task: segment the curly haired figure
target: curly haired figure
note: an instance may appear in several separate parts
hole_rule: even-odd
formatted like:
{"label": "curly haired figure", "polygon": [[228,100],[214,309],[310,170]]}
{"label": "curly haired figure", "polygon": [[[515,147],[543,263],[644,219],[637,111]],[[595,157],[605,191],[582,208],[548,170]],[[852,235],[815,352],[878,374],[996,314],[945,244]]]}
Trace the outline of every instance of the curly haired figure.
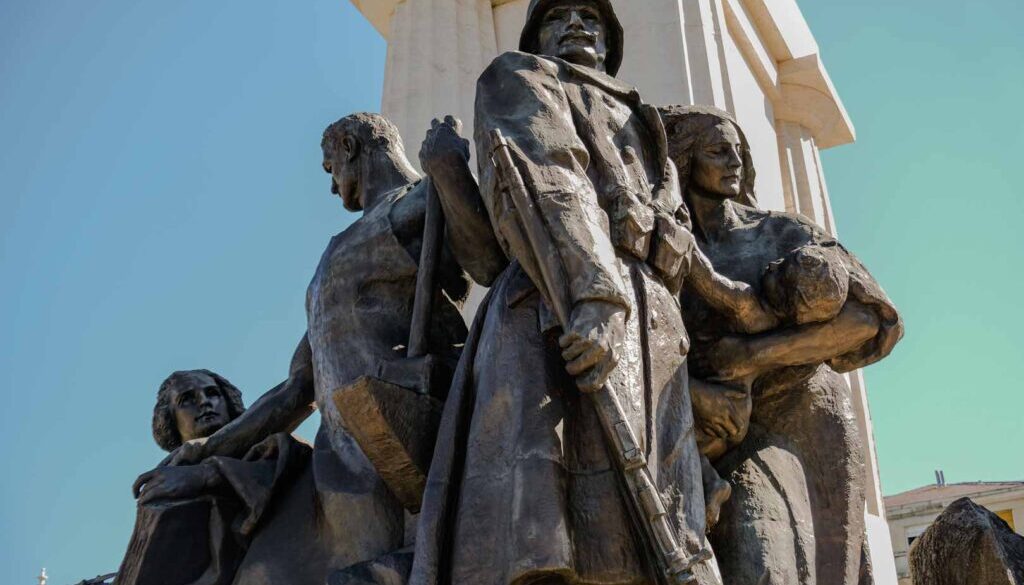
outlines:
{"label": "curly haired figure", "polygon": [[245,408],[240,390],[219,374],[205,369],[175,371],[163,381],[158,391],[156,404],[153,411],[152,430],[154,439],[163,450],[171,452],[185,442],[208,437],[244,412]]}

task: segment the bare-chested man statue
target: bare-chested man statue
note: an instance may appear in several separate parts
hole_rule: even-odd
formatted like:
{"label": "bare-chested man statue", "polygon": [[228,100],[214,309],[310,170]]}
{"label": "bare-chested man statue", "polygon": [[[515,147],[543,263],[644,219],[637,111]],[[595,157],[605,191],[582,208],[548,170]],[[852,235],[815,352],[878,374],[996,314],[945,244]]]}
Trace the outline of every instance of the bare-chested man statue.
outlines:
{"label": "bare-chested man statue", "polygon": [[[349,433],[333,400],[334,392],[363,376],[375,375],[403,362],[405,346],[409,341],[428,188],[408,162],[396,127],[380,115],[363,113],[347,116],[327,128],[322,141],[324,170],[332,176],[331,189],[350,211],[361,211],[363,215],[329,242],[307,291],[307,331],[294,354],[288,379],[257,400],[246,413],[204,441],[188,443],[178,450],[171,464],[191,464],[213,456],[239,457],[272,434],[293,430],[318,407],[322,416],[309,476],[316,498],[285,497],[273,513],[290,518],[288,522],[269,522],[266,529],[279,534],[262,534],[253,541],[234,582],[249,585],[322,585],[333,574],[349,566],[379,557],[404,546],[404,509]],[[429,345],[433,354],[455,360],[467,332],[458,308],[469,286],[457,261],[458,250],[446,243],[459,239],[459,229],[490,231],[485,212],[464,214],[448,227],[437,276],[438,287],[429,328]],[[472,262],[480,262],[481,254],[476,250]]]}

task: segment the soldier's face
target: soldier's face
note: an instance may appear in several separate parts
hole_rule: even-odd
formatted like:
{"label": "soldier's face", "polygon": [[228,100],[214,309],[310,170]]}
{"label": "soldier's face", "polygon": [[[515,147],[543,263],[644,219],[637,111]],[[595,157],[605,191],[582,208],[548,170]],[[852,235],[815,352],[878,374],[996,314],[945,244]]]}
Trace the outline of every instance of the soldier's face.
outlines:
{"label": "soldier's face", "polygon": [[183,442],[198,438],[208,437],[231,421],[226,399],[216,381],[206,374],[194,373],[171,389],[170,406],[177,426],[178,432]]}
{"label": "soldier's face", "polygon": [[541,54],[561,58],[572,63],[597,69],[603,71],[607,52],[606,40],[607,36],[605,24],[600,11],[594,6],[586,2],[572,1],[565,1],[554,4],[545,14],[539,30],[539,45]]}
{"label": "soldier's face", "polygon": [[697,150],[694,154],[691,173],[691,180],[703,193],[729,198],[736,197],[741,193],[743,172],[742,145],[739,134],[731,123],[723,122],[706,131],[702,136]]}

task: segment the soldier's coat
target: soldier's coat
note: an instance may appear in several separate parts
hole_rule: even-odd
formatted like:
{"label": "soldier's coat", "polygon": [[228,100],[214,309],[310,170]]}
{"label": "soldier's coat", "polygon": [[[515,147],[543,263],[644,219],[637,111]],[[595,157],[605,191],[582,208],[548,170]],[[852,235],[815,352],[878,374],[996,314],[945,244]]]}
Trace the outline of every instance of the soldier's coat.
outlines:
{"label": "soldier's coat", "polygon": [[[415,585],[503,585],[528,582],[542,575],[560,574],[570,583],[628,584],[649,582],[648,563],[637,541],[596,414],[567,373],[556,342],[560,329],[517,261],[496,281],[476,319],[448,400],[423,505],[411,583]],[[478,81],[475,127],[481,190],[499,239],[511,259],[523,259],[531,253],[517,247],[514,235],[519,219],[499,186],[490,159],[490,130],[499,128],[514,146],[518,165],[544,221],[567,278],[566,286],[573,304],[600,299],[627,309],[626,339],[611,381],[644,447],[679,539],[693,553],[703,544],[704,505],[685,364],[685,334],[676,298],[643,260],[613,245],[618,221],[631,215],[630,205],[669,213],[681,203],[673,165],[666,157],[664,131],[656,111],[642,103],[636,91],[603,74],[556,60],[512,51],[497,58]]]}

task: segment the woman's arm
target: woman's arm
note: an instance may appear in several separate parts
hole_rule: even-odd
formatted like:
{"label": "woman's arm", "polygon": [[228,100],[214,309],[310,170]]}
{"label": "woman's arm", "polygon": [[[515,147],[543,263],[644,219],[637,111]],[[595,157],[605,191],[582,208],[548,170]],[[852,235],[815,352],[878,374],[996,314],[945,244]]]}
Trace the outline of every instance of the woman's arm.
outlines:
{"label": "woman's arm", "polygon": [[713,372],[716,379],[725,380],[735,380],[785,367],[822,363],[856,349],[874,337],[879,331],[880,321],[876,313],[864,305],[855,301],[848,301],[838,316],[829,322],[804,325],[754,336],[729,336],[718,341],[702,355],[703,368]]}
{"label": "woman's arm", "polygon": [[215,492],[223,486],[224,480],[213,465],[208,462],[197,465],[158,467],[139,477],[134,493],[140,506],[159,500],[183,500]]}

